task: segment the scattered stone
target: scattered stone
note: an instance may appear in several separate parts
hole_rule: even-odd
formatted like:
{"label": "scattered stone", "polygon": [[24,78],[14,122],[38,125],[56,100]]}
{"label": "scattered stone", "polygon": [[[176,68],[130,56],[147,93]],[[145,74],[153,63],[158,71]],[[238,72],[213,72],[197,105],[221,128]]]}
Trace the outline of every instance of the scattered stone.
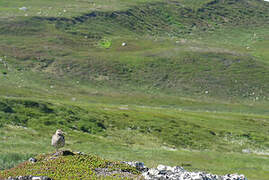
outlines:
{"label": "scattered stone", "polygon": [[130,165],[130,166],[134,167],[139,171],[141,172],[148,171],[148,169],[144,164],[143,162],[135,161],[122,161],[121,163]]}
{"label": "scattered stone", "polygon": [[52,179],[46,176],[33,176],[29,175],[31,176],[22,176],[12,177],[8,177],[8,179],[6,180],[52,180]]}
{"label": "scattered stone", "polygon": [[214,174],[209,174],[202,172],[189,172],[185,170],[184,169],[184,168],[176,166],[173,167],[161,165],[158,165],[157,168],[152,168],[147,171],[146,171],[141,175],[147,180],[173,180],[247,180],[244,175],[232,174],[228,174],[223,176],[219,176]]}
{"label": "scattered stone", "polygon": [[46,160],[54,160],[62,156],[72,156],[76,154],[76,153],[71,152],[73,151],[65,150],[61,150],[59,151],[58,151],[54,153],[53,152],[50,156],[46,157]]}
{"label": "scattered stone", "polygon": [[41,177],[33,177],[32,180],[41,180]]}
{"label": "scattered stone", "polygon": [[159,173],[160,172],[156,169],[152,168],[148,170],[148,175],[153,177],[158,175]]}
{"label": "scattered stone", "polygon": [[141,180],[143,179],[136,176],[138,175],[135,175],[129,172],[123,171],[122,171],[119,169],[114,169],[112,170],[108,168],[95,168],[94,170],[97,176],[98,175],[100,177],[113,176],[114,178],[127,179],[127,178],[130,179],[135,179],[139,180],[140,178]]}
{"label": "scattered stone", "polygon": [[75,152],[75,154],[81,155],[85,155],[85,153],[83,152],[77,151],[79,152]]}
{"label": "scattered stone", "polygon": [[61,150],[63,151],[59,151],[53,154],[53,156],[72,156],[76,154],[71,151],[67,150]]}
{"label": "scattered stone", "polygon": [[159,172],[159,174],[166,174],[167,173],[166,168],[167,170],[167,167],[163,165],[159,165],[158,164],[157,169]]}
{"label": "scattered stone", "polygon": [[24,7],[19,8],[19,10],[27,11],[28,9],[29,8],[22,6]]}
{"label": "scattered stone", "polygon": [[34,163],[38,161],[36,160],[38,159],[34,158],[31,157],[28,161]]}

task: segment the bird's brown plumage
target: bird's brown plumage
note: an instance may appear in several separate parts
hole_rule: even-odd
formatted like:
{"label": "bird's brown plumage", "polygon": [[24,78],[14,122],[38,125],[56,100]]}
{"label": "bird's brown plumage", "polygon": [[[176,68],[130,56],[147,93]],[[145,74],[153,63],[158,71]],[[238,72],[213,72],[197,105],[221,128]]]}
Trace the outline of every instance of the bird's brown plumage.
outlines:
{"label": "bird's brown plumage", "polygon": [[58,151],[58,149],[63,147],[65,145],[65,141],[64,132],[63,134],[62,130],[58,129],[54,135],[52,137],[51,145],[56,148],[56,151]]}

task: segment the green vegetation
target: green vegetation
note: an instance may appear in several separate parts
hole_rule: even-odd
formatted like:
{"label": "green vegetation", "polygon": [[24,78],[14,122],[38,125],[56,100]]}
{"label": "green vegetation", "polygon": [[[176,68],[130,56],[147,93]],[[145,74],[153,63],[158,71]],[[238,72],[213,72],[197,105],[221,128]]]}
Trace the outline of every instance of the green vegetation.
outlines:
{"label": "green vegetation", "polygon": [[[235,172],[246,174],[248,179],[263,180],[268,179],[269,119],[269,59],[268,48],[269,42],[268,27],[269,3],[258,0],[179,0],[173,1],[151,0],[101,0],[79,0],[75,1],[48,0],[14,1],[2,0],[0,6],[0,169],[7,169],[34,155],[51,152],[53,147],[49,147],[50,137],[59,127],[68,133],[66,148],[98,155],[111,160],[135,160],[144,161],[149,167],[159,164],[178,165],[191,164],[185,168],[192,170],[198,169],[220,174]],[[23,173],[24,169],[19,171],[15,168],[13,174]],[[28,9],[24,11],[18,9],[24,6]],[[121,46],[124,41],[127,46]]]}
{"label": "green vegetation", "polygon": [[[177,109],[161,108],[165,110],[161,112],[159,108],[156,109],[131,106],[127,106],[97,105],[93,104],[87,107],[72,106],[66,105],[58,105],[27,100],[6,100],[1,103],[4,111],[1,115],[3,118],[1,123],[9,124],[15,126],[20,126],[35,129],[41,131],[50,131],[52,134],[56,126],[67,130],[75,130],[90,134],[95,134],[102,135],[106,137],[113,135],[113,131],[122,131],[123,133],[132,132],[138,132],[142,134],[150,134],[159,139],[162,143],[166,143],[173,147],[180,148],[203,150],[207,149],[221,151],[240,152],[244,149],[252,148],[259,149],[265,149],[269,146],[267,132],[268,121],[268,116],[254,115],[245,115],[226,113],[215,113],[183,111]],[[137,143],[130,140],[129,144]],[[260,128],[261,123],[264,125]]]}
{"label": "green vegetation", "polygon": [[3,172],[2,176],[6,178],[10,176],[26,176],[30,174],[38,176],[48,176],[54,179],[97,179],[98,175],[95,171],[96,168],[107,168],[108,171],[113,171],[118,170],[119,172],[118,174],[113,174],[113,178],[111,177],[101,179],[117,179],[117,175],[120,180],[120,172],[128,172],[134,174],[130,177],[127,176],[125,179],[133,177],[136,177],[135,174],[138,174],[137,169],[124,165],[119,162],[115,162],[104,160],[99,157],[92,155],[82,155],[73,153],[69,151],[64,151],[63,153],[64,155],[59,157],[51,155],[40,155],[36,158],[38,163],[25,162],[21,164],[16,168]]}
{"label": "green vegetation", "polygon": [[8,169],[14,167],[18,163],[26,160],[26,159],[31,157],[33,155],[31,154],[25,154],[11,153],[7,153],[5,154],[1,154],[0,165],[1,163],[1,170],[6,169]]}
{"label": "green vegetation", "polygon": [[101,41],[100,39],[99,45],[104,48],[110,48],[112,43],[111,41],[106,39],[102,39]]}

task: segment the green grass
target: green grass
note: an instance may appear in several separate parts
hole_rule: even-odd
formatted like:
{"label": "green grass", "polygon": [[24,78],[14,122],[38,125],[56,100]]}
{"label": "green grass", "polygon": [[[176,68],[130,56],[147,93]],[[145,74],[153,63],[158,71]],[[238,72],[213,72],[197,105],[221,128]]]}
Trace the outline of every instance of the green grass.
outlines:
{"label": "green grass", "polygon": [[[198,169],[220,174],[235,172],[247,174],[248,179],[268,179],[268,135],[269,119],[268,102],[269,98],[268,29],[268,3],[256,0],[222,1],[183,0],[171,1],[150,0],[128,1],[119,0],[101,1],[64,1],[37,0],[33,1],[3,0],[0,4],[0,81],[0,169],[9,168],[33,155],[51,152],[48,134],[53,134],[56,128],[61,128],[68,132],[66,148],[98,155],[111,160],[140,160],[151,166],[162,164],[172,165],[191,164],[190,170]],[[29,7],[25,12],[18,9],[23,6]],[[241,152],[247,149],[252,152],[249,155]],[[121,46],[124,41],[127,45]]]}
{"label": "green grass", "polygon": [[28,154],[12,153],[4,153],[6,154],[1,154],[0,165],[1,163],[1,170],[8,169],[13,167],[19,163],[24,161],[28,158],[29,158],[34,155],[32,154]]}
{"label": "green grass", "polygon": [[[16,0],[12,1],[4,0],[0,2],[1,11],[0,15],[5,18],[10,18],[20,16],[25,16],[27,13],[27,16],[60,17],[70,17],[91,11],[98,10],[107,11],[125,9],[130,6],[139,4],[147,2],[157,2],[160,0],[131,0],[127,1],[121,0],[105,0],[101,1],[95,0],[79,0],[74,4],[73,0],[64,1],[58,0],[54,1],[50,0],[42,1],[34,1],[36,0],[25,1]],[[28,9],[26,12],[18,10],[22,7],[27,7]]]}
{"label": "green grass", "polygon": [[[234,11],[239,5],[246,6],[251,2],[239,4],[235,2],[231,3],[199,4],[200,10],[193,12],[186,7],[178,6],[172,6],[175,4],[155,2],[150,4],[138,4],[136,8],[124,9],[120,11],[96,11],[79,16],[60,18],[30,17],[18,17],[13,20],[4,20],[0,23],[2,40],[0,46],[0,55],[10,57],[6,60],[14,62],[13,68],[19,67],[22,74],[26,71],[43,72],[51,74],[53,78],[67,77],[88,83],[87,86],[117,89],[120,87],[123,91],[134,90],[149,93],[161,92],[183,96],[194,96],[199,97],[203,96],[224,99],[247,99],[253,101],[266,101],[268,97],[268,87],[266,82],[269,77],[266,51],[262,51],[268,41],[266,34],[267,25],[266,20],[267,4],[259,3],[253,3],[249,10],[243,10],[238,14]],[[216,12],[213,8],[225,9],[230,13]],[[255,26],[247,25],[253,21],[250,17],[255,17]],[[224,23],[221,18],[232,18]],[[128,42],[126,47],[121,46],[122,42]],[[205,10],[210,11],[212,15],[203,12]],[[208,25],[209,20],[215,23]],[[255,40],[251,37],[256,33]],[[223,38],[216,42],[217,37]],[[237,19],[230,17],[235,15]],[[257,10],[258,6],[262,10]]]}
{"label": "green grass", "polygon": [[[11,154],[10,157],[14,154],[20,154],[25,160],[30,156],[27,154],[37,154],[46,152],[50,152],[54,149],[49,146],[50,140],[49,134],[54,134],[55,127],[64,129],[67,134],[66,138],[67,142],[65,148],[95,154],[111,160],[137,160],[144,161],[148,166],[153,167],[158,164],[181,165],[192,164],[184,167],[191,170],[199,169],[209,172],[221,174],[236,172],[246,174],[249,179],[266,179],[268,145],[268,115],[251,115],[234,113],[206,112],[199,112],[176,109],[156,107],[151,107],[100,104],[85,104],[75,105],[50,102],[36,102],[32,100],[3,99],[1,108],[7,113],[2,113],[2,122],[1,135],[2,141],[0,154]],[[249,155],[241,152],[247,148],[251,153]],[[17,163],[17,160],[9,160],[13,163]]]}
{"label": "green grass", "polygon": [[[202,170],[208,172],[220,174],[225,174],[235,172],[245,174],[250,179],[259,179],[264,180],[268,178],[268,160],[267,156],[262,155],[225,152],[220,152],[208,150],[202,151],[187,149],[174,149],[167,144],[160,143],[157,138],[137,133],[128,137],[126,137],[130,132],[123,134],[123,132],[113,131],[114,135],[106,138],[99,136],[86,133],[82,134],[78,132],[66,130],[67,132],[66,138],[67,142],[65,149],[71,149],[74,151],[82,151],[88,153],[97,155],[109,160],[137,160],[145,162],[148,167],[155,167],[159,164],[176,165],[181,165],[187,169],[192,170]],[[53,148],[49,146],[50,138],[41,131],[36,131],[29,128],[25,129],[20,127],[9,126],[1,129],[4,134],[9,136],[9,141],[4,144],[11,155],[14,152],[22,154],[31,153],[37,154],[47,152],[52,152]],[[33,137],[39,137],[34,142]],[[16,139],[16,144],[12,143]],[[118,132],[118,136],[114,134]],[[131,143],[132,140],[136,143]],[[0,154],[4,154],[1,151]]]}

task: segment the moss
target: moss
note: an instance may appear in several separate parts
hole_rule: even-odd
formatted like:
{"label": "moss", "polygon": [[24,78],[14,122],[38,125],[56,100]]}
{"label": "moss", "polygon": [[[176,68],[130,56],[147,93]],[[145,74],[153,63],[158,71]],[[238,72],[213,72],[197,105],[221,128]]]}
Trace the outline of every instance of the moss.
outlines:
{"label": "moss", "polygon": [[[123,164],[119,162],[111,161],[103,159],[95,155],[81,154],[73,153],[63,153],[59,156],[55,156],[54,154],[39,155],[36,157],[37,161],[36,163],[27,162],[27,161],[20,164],[18,166],[8,170],[0,171],[0,177],[5,178],[9,177],[33,175],[38,176],[47,176],[55,180],[60,179],[106,179],[112,178],[110,177],[102,176],[101,174],[97,174],[95,170],[97,168],[105,168],[109,171],[113,171],[117,170],[117,173],[113,173],[112,176],[115,177],[120,176],[123,172],[128,172],[134,175],[138,175],[140,173],[136,169],[127,165]],[[67,150],[62,152],[68,152]]]}

